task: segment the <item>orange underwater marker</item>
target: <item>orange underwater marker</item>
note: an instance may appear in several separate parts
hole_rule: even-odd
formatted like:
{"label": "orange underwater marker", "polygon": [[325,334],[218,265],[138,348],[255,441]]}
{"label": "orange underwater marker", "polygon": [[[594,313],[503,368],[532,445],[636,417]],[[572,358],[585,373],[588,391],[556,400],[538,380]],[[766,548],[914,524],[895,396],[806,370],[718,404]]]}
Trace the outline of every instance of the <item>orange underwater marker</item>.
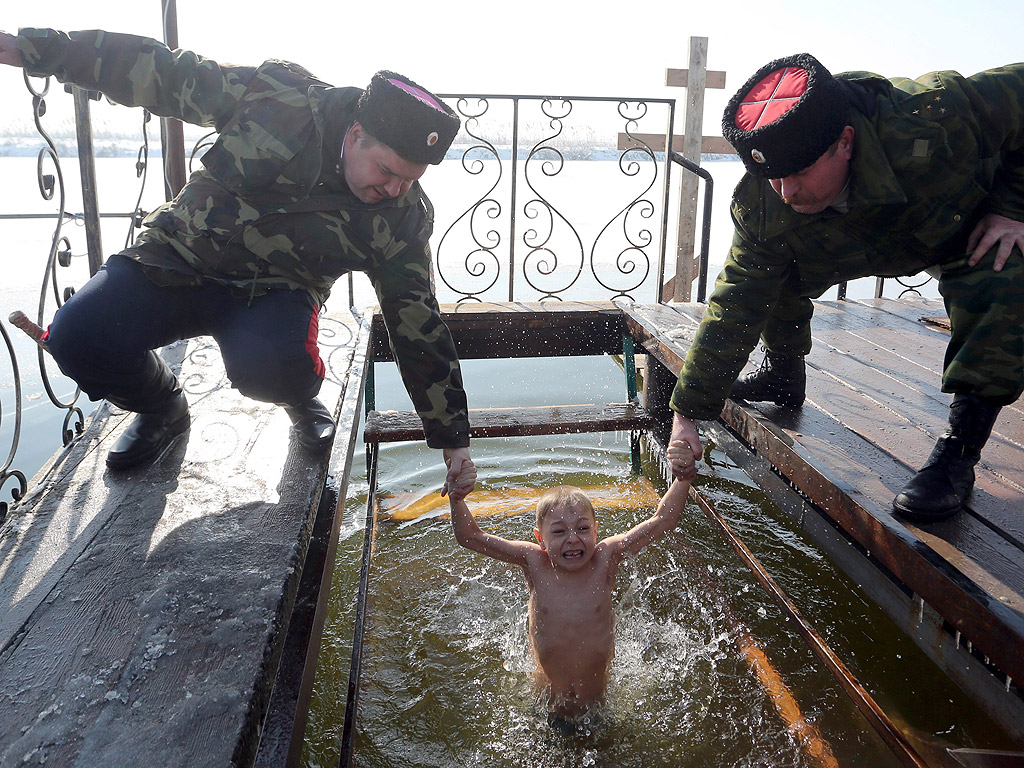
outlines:
{"label": "orange underwater marker", "polygon": [[[465,501],[475,517],[502,517],[533,512],[539,499],[547,489],[541,488],[524,487],[520,488],[488,489],[484,488],[474,491]],[[625,482],[583,487],[597,509],[607,510],[656,506],[660,497],[646,477]],[[448,515],[448,499],[435,491],[420,494],[412,493],[402,494],[380,499],[382,514],[397,522],[404,522],[417,519],[444,516]]]}
{"label": "orange underwater marker", "polygon": [[764,652],[745,630],[741,630],[737,641],[749,666],[755,673],[789,731],[803,748],[806,754],[821,768],[839,768],[839,765],[829,745],[815,725],[806,720],[794,696]]}

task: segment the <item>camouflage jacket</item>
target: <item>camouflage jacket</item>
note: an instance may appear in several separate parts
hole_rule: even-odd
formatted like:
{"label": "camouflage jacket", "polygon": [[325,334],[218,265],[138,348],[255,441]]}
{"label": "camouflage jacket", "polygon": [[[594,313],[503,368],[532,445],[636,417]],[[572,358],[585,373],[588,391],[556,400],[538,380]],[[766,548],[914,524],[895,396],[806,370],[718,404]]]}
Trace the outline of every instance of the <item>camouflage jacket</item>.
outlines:
{"label": "camouflage jacket", "polygon": [[674,391],[670,407],[682,415],[697,419],[716,419],[733,382],[753,350],[785,283],[795,277],[800,297],[817,298],[835,284],[860,277],[907,275],[963,257],[969,232],[984,213],[993,212],[1024,222],[1024,65],[1017,64],[965,78],[954,72],[931,73],[916,80],[883,78],[864,72],[841,75],[851,84],[851,123],[855,132],[848,191],[849,210],[806,215],[792,211],[766,183],[746,173],[734,192],[731,210],[734,227],[733,242]]}
{"label": "camouflage jacket", "polygon": [[337,166],[345,133],[353,121],[360,88],[333,88],[294,64],[269,60],[258,67],[222,65],[185,50],[172,51],[154,39],[96,31],[62,33],[46,29],[22,29],[18,44],[27,73],[97,90],[123,105],[145,107],[154,114],[214,128],[219,136],[178,196],[146,217],[143,231],[127,254],[144,264],[151,279],[162,284],[192,284],[210,280],[231,287],[240,295],[258,295],[273,289],[307,290],[321,306],[337,278],[353,270],[366,272],[374,285],[404,383],[421,418],[431,448],[468,446],[468,414],[459,364],[450,333],[441,319],[433,289],[429,239],[433,224],[433,209],[417,182],[402,197],[366,205],[350,193]]}

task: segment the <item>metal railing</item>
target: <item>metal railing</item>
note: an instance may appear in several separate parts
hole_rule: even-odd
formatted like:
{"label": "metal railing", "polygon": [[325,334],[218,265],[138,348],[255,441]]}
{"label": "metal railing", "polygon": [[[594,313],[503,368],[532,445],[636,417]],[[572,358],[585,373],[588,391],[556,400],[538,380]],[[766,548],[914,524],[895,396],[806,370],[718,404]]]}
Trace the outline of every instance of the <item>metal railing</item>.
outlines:
{"label": "metal railing", "polygon": [[[101,216],[97,206],[96,184],[89,102],[99,98],[98,93],[67,87],[74,101],[77,145],[83,196],[83,213],[73,215],[67,211],[67,192],[61,158],[54,141],[43,124],[51,80],[47,77],[38,88],[34,80],[25,74],[26,86],[32,98],[33,123],[44,144],[37,154],[36,173],[39,192],[44,200],[56,202],[56,212],[49,214],[1,214],[2,219],[37,218],[55,221],[44,263],[34,322],[45,327],[47,319],[74,294],[77,282],[72,269],[73,247],[65,226],[70,220],[84,223],[89,277],[97,272],[103,261],[99,223]],[[20,499],[27,492],[28,480],[25,472],[14,466],[23,435],[25,406],[24,379],[18,361],[17,345],[8,332],[6,323],[0,323],[0,329],[10,362],[14,395],[13,427],[9,416],[0,408],[0,432],[10,444],[7,455],[0,469],[0,522],[9,512],[9,502],[4,498],[9,492],[12,502]],[[38,370],[39,384],[59,417],[48,421],[59,426],[60,444],[66,447],[84,430],[84,413],[80,405],[81,393],[76,387],[70,395],[60,396],[54,384],[59,372],[40,346],[35,346],[35,366]],[[143,137],[136,164],[137,175],[144,186],[148,164],[148,139],[145,126],[150,116],[143,111]],[[137,204],[134,212],[105,214],[106,217],[120,217],[130,219],[126,243],[130,243],[144,215]],[[34,433],[31,438],[37,442],[41,437]]]}
{"label": "metal railing", "polygon": [[[463,128],[449,153],[447,173],[460,169],[459,188],[465,201],[449,215],[438,206],[435,252],[439,289],[455,301],[539,301],[570,298],[619,298],[658,301],[664,271],[670,204],[671,163],[665,153],[655,152],[639,135],[644,132],[672,137],[675,100],[602,97],[556,97],[517,95],[441,94],[463,118]],[[620,150],[615,139],[620,132],[629,137],[628,146]],[[436,172],[427,182],[428,192],[438,186]]]}
{"label": "metal railing", "polygon": [[[432,172],[426,188],[433,193],[437,216],[432,244],[441,301],[521,301],[625,299],[658,302],[663,284],[671,209],[672,156],[652,149],[640,135],[663,134],[671,147],[675,100],[602,97],[555,97],[516,95],[452,94],[444,96],[461,115],[464,125],[445,163]],[[33,321],[45,328],[53,314],[104,262],[99,221],[115,217],[129,220],[125,248],[132,243],[146,213],[141,207],[149,168],[149,113],[140,109],[142,132],[135,165],[140,188],[133,211],[101,213],[98,209],[89,102],[101,96],[67,87],[75,102],[77,143],[83,195],[83,213],[68,213],[62,158],[43,122],[51,80],[37,84],[26,75],[25,82],[32,97],[33,121],[43,144],[37,156],[38,186],[44,200],[57,204],[54,213],[0,213],[0,219],[52,219],[54,223]],[[9,357],[13,390],[13,415],[0,408],[0,437],[9,444],[6,461],[0,466],[0,521],[27,491],[29,472],[15,467],[24,434],[26,372],[24,338],[11,339],[6,321],[0,329]],[[83,394],[65,381],[72,393],[61,397],[52,383],[61,374],[40,347],[27,347],[34,352],[40,385],[56,412],[41,429],[59,431],[59,445],[66,447],[84,430]],[[65,226],[70,222],[84,223],[88,274],[70,269],[73,257],[83,255]],[[705,211],[701,298],[705,291],[709,216]],[[187,159],[190,166],[211,142],[205,135]],[[356,304],[352,279],[348,279],[349,306]],[[46,439],[35,427],[30,439],[36,444]],[[621,134],[628,137],[620,149],[615,139]]]}

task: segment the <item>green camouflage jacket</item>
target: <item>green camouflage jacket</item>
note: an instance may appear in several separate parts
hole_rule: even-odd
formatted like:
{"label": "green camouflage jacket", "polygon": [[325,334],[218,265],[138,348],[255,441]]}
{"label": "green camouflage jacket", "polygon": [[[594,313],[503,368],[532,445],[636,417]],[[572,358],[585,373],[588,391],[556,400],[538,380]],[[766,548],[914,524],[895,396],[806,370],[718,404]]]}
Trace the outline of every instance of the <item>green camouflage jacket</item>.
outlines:
{"label": "green camouflage jacket", "polygon": [[417,182],[401,197],[371,205],[351,195],[336,166],[344,136],[351,123],[361,88],[333,88],[294,64],[269,60],[258,67],[224,65],[143,37],[94,31],[63,33],[47,29],[22,29],[18,43],[26,71],[101,92],[118,103],[215,129],[220,135],[178,196],[146,217],[143,231],[127,254],[145,265],[151,278],[164,285],[211,281],[224,284],[247,296],[282,288],[307,290],[321,306],[337,278],[353,270],[366,272],[374,285],[403,380],[424,425],[428,445],[435,448],[468,446],[468,414],[459,364],[450,333],[441,319],[433,289],[429,238],[433,225],[433,209]]}
{"label": "green camouflage jacket", "polygon": [[672,396],[672,409],[695,420],[718,417],[730,388],[757,342],[785,282],[796,276],[800,296],[817,299],[832,285],[859,277],[909,275],[963,256],[970,231],[983,213],[992,212],[1024,221],[1024,65],[1016,64],[965,78],[954,72],[931,73],[916,80],[886,79],[867,73],[846,73],[854,99],[850,122],[855,131],[849,186],[849,212],[841,214],[831,209],[818,214],[799,214],[784,204],[767,183],[745,173],[734,193],[731,212],[735,230],[731,247]]}

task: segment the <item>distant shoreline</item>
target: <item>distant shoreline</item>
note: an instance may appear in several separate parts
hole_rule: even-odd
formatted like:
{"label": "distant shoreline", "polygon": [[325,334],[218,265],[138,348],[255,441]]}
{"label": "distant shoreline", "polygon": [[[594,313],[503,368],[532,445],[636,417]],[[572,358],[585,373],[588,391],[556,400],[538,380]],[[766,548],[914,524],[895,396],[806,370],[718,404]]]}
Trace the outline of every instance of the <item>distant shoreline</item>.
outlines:
{"label": "distant shoreline", "polygon": [[[628,160],[644,161],[641,150],[620,150],[613,147],[577,147],[558,147],[563,159],[577,161],[617,161],[628,153]],[[38,135],[28,136],[0,137],[0,157],[36,157],[48,146]],[[143,146],[141,140],[134,143],[122,139],[110,140],[93,137],[93,155],[97,158],[137,158]],[[480,144],[470,145],[453,145],[444,158],[449,160],[473,160],[494,160],[496,155],[488,149],[479,149]],[[78,158],[77,141],[73,138],[52,138],[59,158]],[[710,162],[738,160],[737,155],[715,154],[703,154],[700,162]],[[162,157],[162,150],[158,136],[149,140],[148,157],[157,158]],[[535,161],[540,162],[556,159],[553,149],[542,148],[536,152]],[[496,147],[497,159],[511,160],[511,147]],[[520,148],[518,160],[527,160],[532,148]],[[654,152],[657,162],[664,162],[664,152]]]}

